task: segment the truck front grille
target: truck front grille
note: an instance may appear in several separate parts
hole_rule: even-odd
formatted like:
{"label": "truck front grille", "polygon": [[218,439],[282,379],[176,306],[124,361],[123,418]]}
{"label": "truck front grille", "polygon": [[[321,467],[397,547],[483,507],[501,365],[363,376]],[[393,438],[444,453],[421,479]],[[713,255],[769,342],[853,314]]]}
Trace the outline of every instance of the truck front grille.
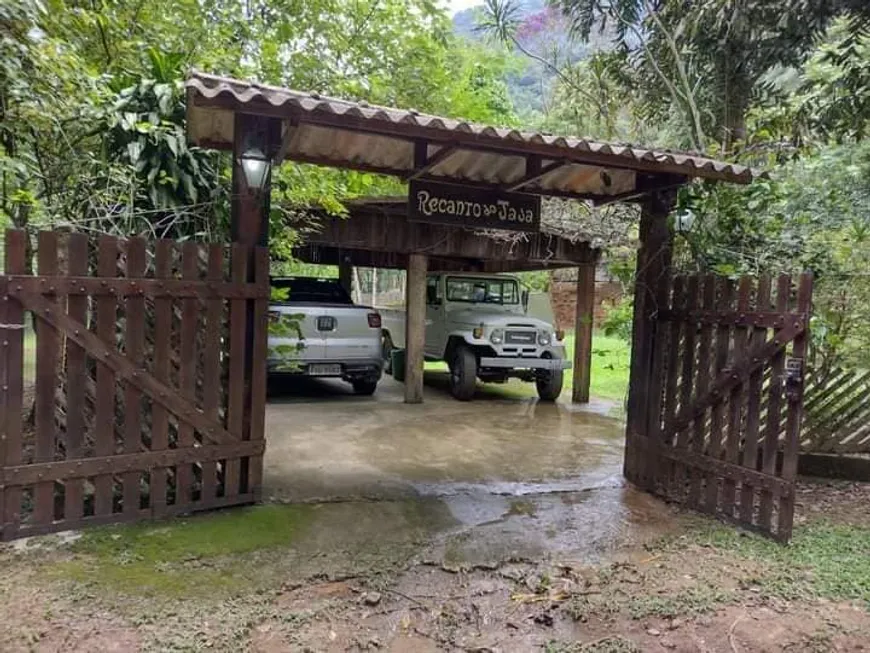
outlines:
{"label": "truck front grille", "polygon": [[534,331],[530,331],[508,330],[505,335],[505,344],[520,345],[535,345],[537,338],[537,333]]}

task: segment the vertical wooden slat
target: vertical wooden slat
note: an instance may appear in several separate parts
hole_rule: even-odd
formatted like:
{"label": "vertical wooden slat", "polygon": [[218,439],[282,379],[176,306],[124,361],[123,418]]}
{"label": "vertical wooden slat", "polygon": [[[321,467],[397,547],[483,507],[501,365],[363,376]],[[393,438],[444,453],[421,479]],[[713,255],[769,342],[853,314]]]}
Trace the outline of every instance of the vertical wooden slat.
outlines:
{"label": "vertical wooden slat", "polygon": [[[240,441],[243,437],[245,386],[246,306],[245,299],[233,299],[230,303],[229,369],[227,419],[227,430]],[[247,267],[250,248],[243,245],[233,244],[231,254],[231,280],[236,283],[245,283],[247,276]],[[240,459],[226,460],[225,475],[225,497],[231,497],[239,494],[240,469]]]}
{"label": "vertical wooden slat", "polygon": [[[760,421],[763,369],[759,369],[750,376],[747,389],[746,428],[743,449],[742,466],[756,470],[758,461],[758,441]],[[755,488],[749,483],[743,481],[741,490],[740,503],[740,519],[747,524],[752,524],[754,516]],[[758,281],[756,299],[756,311],[770,311],[771,280],[769,275],[761,275]],[[757,347],[767,339],[767,329],[763,327],[757,327],[752,330],[749,344],[749,348]]]}
{"label": "vertical wooden slat", "polygon": [[[179,388],[181,396],[192,403],[196,403],[196,339],[198,326],[199,304],[197,298],[184,298],[182,302],[182,310],[180,332]],[[181,505],[190,503],[192,499],[193,481],[193,469],[190,463],[177,465],[176,504]],[[182,245],[182,277],[186,280],[196,280],[199,276],[199,245],[191,240]],[[195,435],[193,427],[185,422],[179,420],[177,448],[193,447],[195,443]]]}
{"label": "vertical wooden slat", "polygon": [[[698,359],[695,384],[696,397],[705,395],[710,383],[710,373],[712,326],[708,323],[703,323],[700,328]],[[691,474],[688,502],[691,507],[700,507],[701,503],[702,482],[710,483],[715,482],[714,478],[698,470],[693,470]],[[704,452],[706,442],[706,412],[696,419],[692,427],[692,449],[699,454]],[[703,280],[701,307],[703,311],[713,310],[715,294],[715,277],[706,274]]]}
{"label": "vertical wooden slat", "polygon": [[[20,302],[10,297],[6,297],[6,315],[4,321],[12,326],[2,333],[5,356],[7,366],[6,411],[0,415],[4,423],[5,439],[4,455],[5,465],[11,466],[20,464],[22,460],[23,368],[24,336],[24,313]],[[26,273],[26,232],[17,230],[7,230],[5,240],[5,266],[7,274],[21,275]],[[20,526],[20,520],[22,492],[20,487],[6,487],[1,524],[3,539],[10,539],[16,536]]]}
{"label": "vertical wooden slat", "polygon": [[[267,392],[266,364],[267,360],[268,334],[269,254],[268,248],[256,248],[254,265],[255,269],[255,283],[262,289],[262,296],[254,302],[254,333],[251,390],[251,427],[249,436],[251,440],[260,440],[264,438],[266,396]],[[255,499],[259,499],[261,493],[263,469],[263,456],[250,457],[249,466],[248,492],[253,494]]]}
{"label": "vertical wooden slat", "polygon": [[[717,460],[722,457],[723,449],[725,400],[719,400],[712,408],[709,444],[707,455]],[[720,324],[716,331],[716,339],[713,378],[718,377],[727,365],[731,335],[730,327],[726,324]],[[728,313],[733,312],[733,284],[725,277],[717,279],[718,290],[716,306],[718,311]],[[718,478],[708,478],[705,500],[705,508],[712,513],[718,509],[718,495],[720,487],[720,482]]]}
{"label": "vertical wooden slat", "polygon": [[[685,298],[685,311],[687,316],[684,323],[684,344],[681,351],[682,359],[682,365],[680,387],[680,411],[686,411],[691,404],[693,388],[695,384],[695,357],[696,325],[688,318],[688,314],[698,306],[699,275],[691,275],[688,280]],[[675,472],[673,495],[678,500],[682,500],[686,492],[685,485],[690,472],[684,464],[679,463]],[[677,447],[683,450],[687,449],[690,441],[691,427],[687,426],[677,433]]]}
{"label": "vertical wooden slat", "polygon": [[[762,471],[767,474],[775,475],[777,465],[777,455],[781,425],[781,415],[785,353],[784,350],[774,356],[771,362],[771,375],[768,393],[767,418],[762,456]],[[783,315],[788,311],[791,287],[791,280],[789,275],[780,275],[777,282],[776,303],[776,311]],[[769,490],[762,490],[759,511],[759,524],[768,530],[772,529],[771,521],[774,496]],[[775,333],[780,330],[776,328]]]}
{"label": "vertical wooden slat", "polygon": [[[154,297],[154,351],[153,374],[160,381],[168,385],[172,331],[172,299],[167,297]],[[150,472],[150,501],[153,514],[159,516],[165,512],[167,503],[167,468],[157,467]],[[153,402],[152,417],[151,450],[156,451],[165,450],[168,446],[168,411],[159,402]],[[166,279],[171,276],[174,242],[163,239],[157,241],[155,247],[155,279]]]}
{"label": "vertical wooden slat", "polygon": [[[787,387],[786,395],[788,406],[784,447],[782,477],[785,481],[794,482],[797,474],[800,430],[802,413],[803,381],[802,376],[800,382]],[[779,507],[777,537],[782,540],[790,539],[792,533],[794,513],[794,492],[781,498]],[[797,312],[808,319],[812,301],[813,279],[811,274],[805,273],[800,276],[797,297]],[[805,367],[808,341],[808,331],[803,331],[793,342],[792,356]]]}
{"label": "vertical wooden slat", "polygon": [[[96,371],[96,390],[95,405],[96,422],[95,435],[95,455],[100,456],[109,456],[115,454],[115,409],[116,385],[114,371],[98,361]],[[112,349],[116,348],[117,299],[111,295],[101,295],[96,298],[97,335]],[[115,277],[117,273],[117,264],[118,244],[114,237],[103,235],[98,239],[98,253],[97,274],[101,277]],[[95,516],[103,516],[113,513],[113,478],[111,474],[102,474],[95,477],[94,483],[95,489],[94,506]]]}
{"label": "vertical wooden slat", "polygon": [[[647,422],[648,450],[644,463],[647,469],[644,474],[651,488],[658,487],[659,482],[666,482],[665,476],[660,468],[664,463],[665,458],[661,456],[662,430],[662,416],[664,408],[664,385],[665,359],[671,328],[664,320],[656,319],[653,325],[653,348],[649,384],[649,409]],[[657,304],[662,311],[668,308],[671,300],[671,276],[665,273],[658,281],[655,295]]]}
{"label": "vertical wooden slat", "polygon": [[[86,357],[84,349],[70,339],[66,339],[66,459],[71,460],[81,458],[83,454],[84,414],[86,375]],[[88,271],[88,237],[81,233],[73,233],[68,235],[68,276],[86,276]],[[83,479],[74,478],[65,482],[64,520],[79,520],[84,514]],[[83,293],[69,295],[67,310],[70,318],[85,325],[87,320],[88,296]]]}
{"label": "vertical wooden slat", "polygon": [[[742,414],[745,395],[745,389],[744,384],[738,384],[729,395],[727,437],[725,451],[725,462],[737,465],[739,461],[742,421]],[[722,513],[729,517],[733,517],[736,497],[736,484],[734,480],[727,478],[723,482],[722,501]],[[740,279],[738,292],[737,311],[744,313],[749,311],[752,286],[752,278],[744,276]],[[750,327],[744,328],[735,327],[733,331],[733,362],[738,361],[741,353],[745,351],[749,341]]]}
{"label": "vertical wooden slat", "polygon": [[[0,348],[0,477],[6,464],[7,432],[8,389],[9,377],[8,354],[9,345],[8,334],[11,328],[0,326],[0,337],[2,341]],[[7,309],[11,300],[8,294],[8,278],[0,275],[0,325],[8,325],[7,316]],[[5,484],[0,481],[0,540],[2,540],[4,523],[5,503]]]}
{"label": "vertical wooden slat", "polygon": [[[206,416],[216,422],[220,421],[221,356],[222,354],[221,337],[223,318],[223,299],[215,298],[206,301],[206,320],[203,341],[203,356],[204,360],[203,371],[203,409]],[[209,505],[216,497],[216,485],[217,481],[215,461],[202,462],[202,484],[201,499],[204,505]],[[218,244],[213,244],[208,247],[207,281],[223,281],[223,247]]]}
{"label": "vertical wooden slat", "polygon": [[573,369],[572,403],[588,403],[590,399],[591,367],[592,355],[592,338],[594,318],[595,294],[595,274],[598,256],[594,261],[578,267],[578,275],[575,296],[576,303],[575,310],[575,347]]}
{"label": "vertical wooden slat", "polygon": [[[678,392],[679,388],[678,384],[680,372],[680,353],[683,346],[683,339],[684,321],[678,317],[670,322],[670,338],[666,368],[664,411],[663,420],[665,424],[670,424],[676,415],[679,399]],[[677,316],[685,309],[685,277],[681,275],[674,278],[671,306]],[[673,489],[675,466],[672,461],[661,461],[667,467],[662,472],[665,476],[665,483],[662,489],[666,496],[670,495]],[[662,434],[661,446],[669,448],[675,446],[674,433],[667,432]]]}
{"label": "vertical wooden slat", "polygon": [[423,403],[426,302],[426,284],[428,260],[424,254],[411,254],[408,258],[408,264],[406,278],[406,313],[405,340],[406,348],[404,394],[405,404]]}
{"label": "vertical wooden slat", "polygon": [[[144,325],[145,321],[145,299],[143,294],[129,296],[126,300],[126,318],[125,353],[128,360],[141,370],[143,369]],[[124,452],[128,454],[140,453],[142,449],[142,398],[140,390],[132,384],[126,384],[124,404],[125,409]],[[127,241],[126,264],[126,275],[128,279],[140,279],[144,277],[146,266],[146,242],[140,238],[132,238]],[[134,515],[140,509],[140,480],[141,476],[139,472],[128,472],[123,475],[123,512],[128,515]]]}
{"label": "vertical wooden slat", "polygon": [[[36,431],[35,462],[51,462],[54,458],[56,433],[55,416],[55,399],[58,376],[59,333],[48,323],[38,319],[36,326],[37,345],[36,352],[36,373],[35,424]],[[58,240],[56,231],[41,231],[38,235],[38,271],[41,277],[55,277],[58,272]],[[36,484],[34,492],[33,523],[41,525],[51,523],[54,518],[54,483],[49,481]],[[42,287],[52,300],[54,297],[50,281]],[[59,306],[56,310],[62,310]]]}

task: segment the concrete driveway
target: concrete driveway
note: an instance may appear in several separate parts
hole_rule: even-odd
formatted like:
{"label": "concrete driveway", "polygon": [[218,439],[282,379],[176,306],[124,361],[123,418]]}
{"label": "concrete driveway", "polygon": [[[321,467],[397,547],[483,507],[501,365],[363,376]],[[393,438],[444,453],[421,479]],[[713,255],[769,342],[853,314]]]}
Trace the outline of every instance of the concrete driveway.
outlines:
{"label": "concrete driveway", "polygon": [[402,404],[402,386],[386,376],[373,397],[355,397],[347,384],[332,380],[290,379],[271,384],[266,416],[265,497],[279,500],[302,501],[363,498],[390,499],[424,495],[439,496],[473,493],[521,495],[557,491],[577,491],[622,485],[623,424],[602,414],[564,404],[545,404],[532,400],[505,399],[497,390],[480,387],[476,401],[465,403],[454,400],[446,389],[446,373],[427,372],[425,402],[419,406]]}

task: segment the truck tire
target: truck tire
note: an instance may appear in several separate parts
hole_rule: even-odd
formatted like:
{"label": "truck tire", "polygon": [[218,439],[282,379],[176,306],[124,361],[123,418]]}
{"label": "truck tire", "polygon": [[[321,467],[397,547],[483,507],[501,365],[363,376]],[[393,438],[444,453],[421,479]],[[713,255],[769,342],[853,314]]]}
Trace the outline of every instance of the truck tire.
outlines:
{"label": "truck tire", "polygon": [[365,396],[370,396],[374,394],[378,383],[378,379],[357,379],[352,382],[352,386],[356,395]]}
{"label": "truck tire", "polygon": [[386,375],[392,375],[392,352],[394,348],[393,342],[389,333],[385,333],[383,337],[382,346],[382,354],[384,361],[384,366],[383,370]]}
{"label": "truck tire", "polygon": [[455,348],[450,365],[450,390],[453,397],[461,401],[468,401],[473,398],[475,391],[477,371],[477,360],[475,355],[467,346],[461,345]]}
{"label": "truck tire", "polygon": [[544,373],[540,374],[536,380],[536,384],[538,395],[541,401],[551,402],[556,401],[562,392],[564,376],[564,370],[551,370]]}

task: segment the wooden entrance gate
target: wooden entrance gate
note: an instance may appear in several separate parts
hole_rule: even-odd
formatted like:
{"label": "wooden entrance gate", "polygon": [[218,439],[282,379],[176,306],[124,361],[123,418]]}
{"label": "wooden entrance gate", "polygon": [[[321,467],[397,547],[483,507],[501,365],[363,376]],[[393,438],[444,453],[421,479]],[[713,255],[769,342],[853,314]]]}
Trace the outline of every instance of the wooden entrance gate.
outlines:
{"label": "wooden entrance gate", "polygon": [[5,273],[0,279],[0,509],[2,539],[111,522],[134,520],[254,501],[259,496],[262,474],[268,286],[268,250],[233,244],[229,257],[223,246],[157,240],[150,252],[144,239],[120,240],[106,236],[93,243],[84,235],[42,231],[37,237],[37,276],[26,274],[29,247],[24,232],[7,231]]}
{"label": "wooden entrance gate", "polygon": [[718,516],[785,541],[791,537],[794,505],[794,485],[797,469],[803,388],[812,287],[811,275],[802,275],[795,284],[790,276],[780,275],[773,290],[771,277],[742,278],[738,283],[711,275],[677,277],[658,290],[661,306],[650,312],[651,333],[644,375],[632,379],[632,392],[646,399],[646,406],[629,417],[625,476],[637,485],[669,499]]}

